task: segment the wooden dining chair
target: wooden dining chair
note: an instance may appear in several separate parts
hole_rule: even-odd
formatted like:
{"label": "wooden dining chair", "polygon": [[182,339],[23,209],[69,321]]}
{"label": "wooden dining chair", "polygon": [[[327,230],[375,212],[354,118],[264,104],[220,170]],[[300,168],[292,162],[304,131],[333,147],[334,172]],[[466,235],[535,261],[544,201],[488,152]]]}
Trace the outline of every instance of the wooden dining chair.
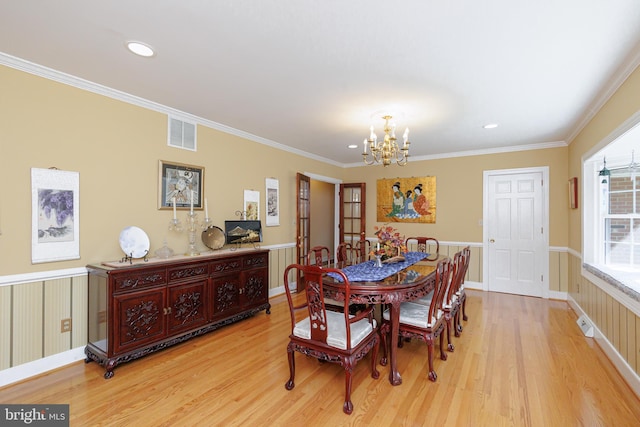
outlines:
{"label": "wooden dining chair", "polygon": [[[323,288],[323,277],[328,273],[336,274],[341,278],[345,301],[350,299],[350,284],[345,274],[340,269],[322,268],[312,265],[291,264],[285,269],[284,276],[285,289],[291,317],[291,331],[287,348],[290,376],[285,386],[288,391],[295,387],[295,362],[294,353],[297,351],[307,356],[315,357],[321,361],[339,363],[345,369],[345,397],[342,411],[350,415],[353,410],[353,404],[351,400],[352,376],[356,363],[372,350],[371,365],[371,376],[375,379],[379,378],[379,373],[376,368],[376,363],[380,339],[372,307],[355,315],[351,315],[347,312],[337,312],[326,310]],[[295,269],[301,271],[305,279],[305,301],[298,305],[294,304],[288,283],[290,277],[296,277]]]}
{"label": "wooden dining chair", "polygon": [[355,245],[359,251],[361,257],[361,261],[363,262],[369,259],[370,259],[370,255],[369,255],[372,249],[371,241],[367,239],[361,239],[363,240],[358,240]]}
{"label": "wooden dining chair", "polygon": [[316,265],[320,267],[327,266],[331,263],[332,258],[330,249],[325,246],[313,246],[309,251],[306,256],[306,265]]}
{"label": "wooden dining chair", "polygon": [[408,248],[415,246],[417,251],[427,253],[430,255],[425,259],[433,261],[437,260],[439,256],[439,242],[436,238],[430,237],[410,237],[405,240],[405,246]]}
{"label": "wooden dining chair", "polygon": [[454,351],[454,346],[451,339],[451,331],[453,330],[455,336],[459,337],[462,330],[460,326],[460,289],[464,273],[464,258],[463,251],[459,251],[454,256],[452,266],[452,272],[450,276],[450,283],[445,298],[444,306],[445,318],[447,325],[447,347],[449,351]]}
{"label": "wooden dining chair", "polygon": [[[453,352],[455,348],[451,338],[451,330],[457,338],[460,335],[461,330],[458,326],[460,322],[459,319],[460,308],[459,293],[458,293],[462,279],[464,265],[463,252],[459,251],[454,256],[451,266],[451,271],[446,288],[443,305],[443,309],[446,323],[447,350]],[[414,303],[426,306],[431,306],[434,293],[432,292],[411,302]]]}
{"label": "wooden dining chair", "polygon": [[[433,351],[434,341],[439,338],[440,360],[447,360],[447,355],[443,349],[443,341],[446,322],[444,311],[444,300],[452,269],[452,263],[450,258],[444,258],[437,263],[433,297],[429,306],[412,302],[404,302],[400,304],[399,323],[399,340],[416,338],[426,342],[428,350],[428,363],[429,367],[428,378],[432,381],[436,381],[437,375],[433,366]],[[390,321],[390,310],[386,309],[383,313],[380,332],[383,346],[383,359],[385,359],[390,350],[389,346],[391,326]]]}
{"label": "wooden dining chair", "polygon": [[[464,288],[464,284],[466,276],[468,271],[471,253],[469,245],[462,249],[463,259],[463,265],[461,275],[461,280],[459,288],[457,294],[460,306],[461,306],[462,318],[466,322],[468,319],[466,312],[466,294]],[[457,326],[460,332],[462,329],[462,325],[460,321]]]}
{"label": "wooden dining chair", "polygon": [[359,249],[355,246],[348,242],[341,242],[338,246],[336,256],[338,262],[344,262],[349,265],[357,264],[361,262],[361,254]]}

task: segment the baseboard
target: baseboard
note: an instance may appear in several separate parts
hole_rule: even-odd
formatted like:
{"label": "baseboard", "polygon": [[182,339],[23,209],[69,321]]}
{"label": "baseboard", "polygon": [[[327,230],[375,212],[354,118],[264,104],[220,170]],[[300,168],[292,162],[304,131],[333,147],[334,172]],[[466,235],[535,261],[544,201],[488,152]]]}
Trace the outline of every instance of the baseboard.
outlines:
{"label": "baseboard", "polygon": [[281,295],[285,293],[285,290],[284,285],[278,287],[269,289],[269,298]]}
{"label": "baseboard", "polygon": [[567,292],[553,291],[549,291],[548,295],[548,299],[558,300],[567,301],[568,297],[568,293]]}
{"label": "baseboard", "polygon": [[469,289],[478,290],[482,291],[483,289],[483,283],[481,282],[465,281],[464,284],[464,288]]}
{"label": "baseboard", "polygon": [[578,317],[582,316],[586,317],[593,326],[594,330],[594,338],[589,338],[585,337],[585,339],[594,339],[619,372],[636,395],[640,398],[640,377],[635,371],[620,354],[617,350],[607,339],[598,328],[596,324],[592,321],[575,300],[570,296],[568,296],[567,301],[575,313],[577,313]]}
{"label": "baseboard", "polygon": [[85,359],[84,346],[60,353],[30,362],[0,371],[0,387],[15,383],[37,375],[42,374],[57,368]]}

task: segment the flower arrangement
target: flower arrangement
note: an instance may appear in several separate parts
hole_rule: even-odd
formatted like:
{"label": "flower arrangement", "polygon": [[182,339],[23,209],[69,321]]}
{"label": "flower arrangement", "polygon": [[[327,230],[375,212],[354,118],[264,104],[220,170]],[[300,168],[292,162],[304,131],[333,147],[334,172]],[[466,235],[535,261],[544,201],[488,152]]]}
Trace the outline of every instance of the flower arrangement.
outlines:
{"label": "flower arrangement", "polygon": [[379,256],[384,260],[401,254],[406,251],[405,240],[404,236],[401,236],[397,230],[391,226],[386,225],[381,227],[374,227],[374,233],[378,240],[376,245],[376,249],[371,251],[370,255]]}

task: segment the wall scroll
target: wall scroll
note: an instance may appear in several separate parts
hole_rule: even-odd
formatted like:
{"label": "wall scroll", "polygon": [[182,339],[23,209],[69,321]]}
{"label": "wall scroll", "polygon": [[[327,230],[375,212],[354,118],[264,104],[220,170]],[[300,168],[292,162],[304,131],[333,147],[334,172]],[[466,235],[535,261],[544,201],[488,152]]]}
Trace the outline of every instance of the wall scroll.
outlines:
{"label": "wall scroll", "polygon": [[32,263],[38,263],[76,259],[80,259],[79,244],[79,173],[54,169],[45,169],[31,168],[32,210]]}
{"label": "wall scroll", "polygon": [[259,191],[249,190],[244,190],[244,204],[245,220],[259,220],[259,201],[260,195]]}
{"label": "wall scroll", "polygon": [[280,225],[279,220],[279,180],[272,178],[266,178],[266,201],[267,205],[266,222],[266,226],[276,226]]}

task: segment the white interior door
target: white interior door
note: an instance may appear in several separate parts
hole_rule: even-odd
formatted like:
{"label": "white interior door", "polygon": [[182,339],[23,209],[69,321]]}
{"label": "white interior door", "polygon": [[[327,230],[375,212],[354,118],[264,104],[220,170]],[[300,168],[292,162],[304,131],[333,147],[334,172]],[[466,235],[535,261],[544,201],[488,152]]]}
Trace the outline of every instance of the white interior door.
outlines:
{"label": "white interior door", "polygon": [[548,257],[546,200],[548,196],[544,190],[544,170],[526,170],[516,171],[494,171],[485,173],[485,197],[486,209],[485,248],[488,255],[487,272],[485,279],[489,291],[493,291],[541,297],[548,297]]}

